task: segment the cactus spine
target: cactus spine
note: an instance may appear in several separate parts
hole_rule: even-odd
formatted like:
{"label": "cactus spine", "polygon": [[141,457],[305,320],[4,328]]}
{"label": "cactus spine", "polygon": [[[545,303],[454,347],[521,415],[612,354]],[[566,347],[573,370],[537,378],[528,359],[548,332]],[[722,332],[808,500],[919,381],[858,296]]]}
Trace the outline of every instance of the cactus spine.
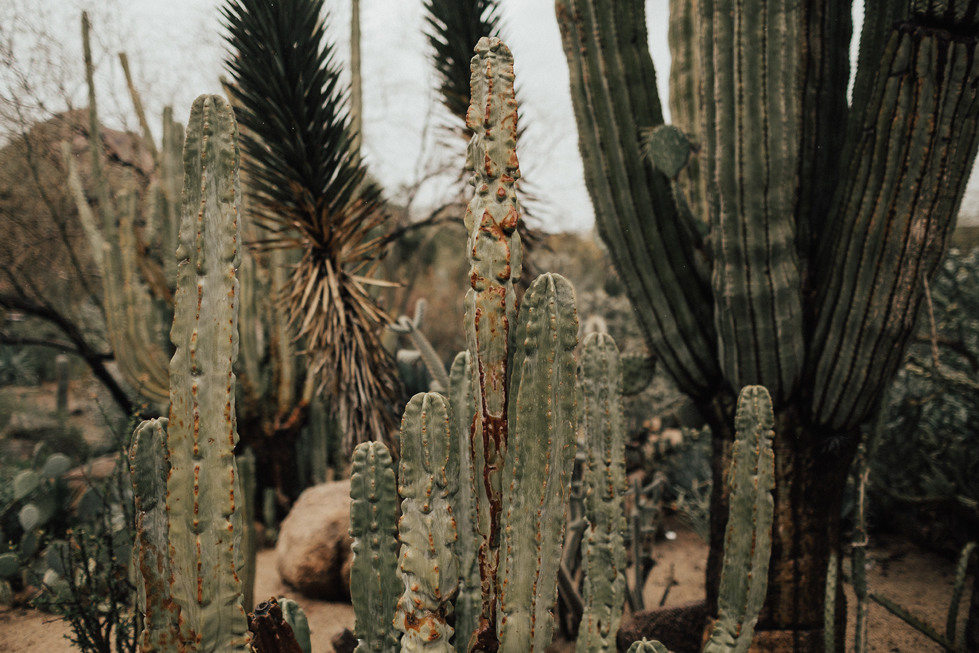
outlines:
{"label": "cactus spine", "polygon": [[520,176],[516,152],[517,113],[513,90],[513,60],[509,49],[498,39],[480,38],[471,63],[471,102],[465,122],[474,133],[468,147],[466,169],[473,173],[470,183],[477,189],[465,213],[472,288],[465,298],[467,340],[473,364],[474,394],[477,412],[470,436],[473,464],[476,471],[477,527],[482,539],[479,555],[483,599],[477,649],[495,648],[497,570],[499,563],[500,529],[499,517],[502,509],[502,474],[507,445],[507,385],[511,340],[510,325],[514,324],[516,297],[512,282],[520,277],[521,265],[520,237],[516,230],[519,218],[513,182]]}
{"label": "cactus spine", "polygon": [[453,361],[449,377],[449,398],[452,415],[451,427],[453,440],[459,443],[460,465],[460,489],[452,503],[452,512],[456,519],[458,540],[456,547],[460,574],[459,588],[455,603],[455,629],[457,634],[454,640],[456,653],[467,653],[470,635],[477,630],[482,606],[480,572],[477,554],[479,549],[480,538],[476,526],[476,512],[473,463],[469,440],[472,418],[476,413],[473,395],[471,358],[469,352],[460,352]]}
{"label": "cactus spine", "polygon": [[356,653],[397,653],[400,639],[392,624],[402,586],[397,576],[397,529],[396,484],[392,458],[386,446],[378,441],[358,444],[353,453],[351,480],[350,536],[354,538],[350,588],[356,616],[355,632],[360,641]]}
{"label": "cactus spine", "polygon": [[586,529],[582,543],[582,560],[586,569],[583,594],[584,610],[576,647],[577,653],[610,653],[614,651],[627,588],[625,575],[626,561],[624,538],[626,528],[624,498],[627,488],[625,469],[625,441],[621,408],[621,370],[619,354],[614,342],[607,334],[594,333],[585,338],[582,355],[583,427],[588,458],[583,474]]}
{"label": "cactus spine", "polygon": [[[169,568],[163,584],[169,583],[170,599],[180,615],[160,651],[193,650],[203,652],[248,651],[247,621],[241,602],[242,587],[237,572],[244,565],[241,537],[242,494],[233,453],[237,439],[234,392],[235,378],[232,367],[237,354],[237,314],[238,286],[235,274],[240,258],[237,126],[230,106],[219,96],[200,96],[191,111],[184,154],[184,184],[178,258],[178,278],[172,340],[176,348],[170,367],[171,403],[166,444],[170,468],[165,487]],[[136,491],[142,507],[162,503],[160,479],[143,487],[154,494]],[[148,536],[161,543],[160,519],[147,524],[143,517],[144,529],[137,534],[141,542]],[[154,433],[149,445],[162,436],[162,424],[143,424],[137,434]],[[133,478],[139,479],[155,471],[141,466],[138,454]]]}
{"label": "cactus spine", "polygon": [[774,485],[774,453],[772,447],[774,417],[770,395],[763,386],[747,386],[739,394],[736,419],[737,436],[734,445],[733,460],[729,473],[730,504],[719,593],[719,616],[709,640],[703,649],[705,653],[744,653],[751,644],[754,628],[766,596],[772,540],[771,535],[774,507],[772,492]]}
{"label": "cactus spine", "polygon": [[398,602],[395,626],[405,634],[402,640],[402,652],[431,651],[435,653],[454,653],[450,640],[454,630],[447,622],[459,579],[458,566],[455,554],[456,526],[449,503],[459,488],[459,443],[451,437],[449,406],[444,397],[435,393],[416,394],[406,407],[402,421],[399,493],[403,498],[399,533],[402,545],[398,568],[404,584],[404,594]]}

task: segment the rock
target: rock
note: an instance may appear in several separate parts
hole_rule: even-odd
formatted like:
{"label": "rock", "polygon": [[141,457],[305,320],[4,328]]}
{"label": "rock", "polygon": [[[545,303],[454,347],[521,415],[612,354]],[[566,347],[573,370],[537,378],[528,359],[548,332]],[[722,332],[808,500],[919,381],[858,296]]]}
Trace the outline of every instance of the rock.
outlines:
{"label": "rock", "polygon": [[348,536],[350,499],[349,495],[350,485],[348,480],[322,484],[309,488],[302,493],[280,526],[276,550],[278,570],[283,581],[305,596],[330,601],[350,601],[348,558],[352,557],[352,538]]}

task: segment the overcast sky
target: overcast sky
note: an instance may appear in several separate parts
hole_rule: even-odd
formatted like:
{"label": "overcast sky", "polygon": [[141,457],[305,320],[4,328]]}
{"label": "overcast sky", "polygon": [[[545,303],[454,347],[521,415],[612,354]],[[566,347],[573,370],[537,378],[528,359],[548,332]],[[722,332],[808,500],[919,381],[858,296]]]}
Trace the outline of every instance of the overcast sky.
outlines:
{"label": "overcast sky", "polygon": [[[436,80],[429,61],[421,0],[361,0],[364,107],[364,153],[371,170],[394,198],[404,186],[415,184],[439,163],[464,151],[464,143],[456,143],[452,152],[437,143],[438,126],[447,116],[434,95]],[[127,50],[150,117],[158,117],[164,105],[171,104],[182,123],[196,95],[219,92],[225,52],[218,10],[221,0],[102,0],[91,10],[96,43],[104,53],[97,61],[97,83],[104,121],[114,126],[134,125],[119,61],[108,53],[121,49]],[[542,201],[536,211],[547,230],[590,231],[594,221],[591,204],[585,188],[570,97],[567,67],[551,0],[504,0],[504,37],[514,54],[517,85],[520,90],[522,124],[529,127],[518,149],[522,172]],[[0,19],[24,21],[39,15],[62,49],[79,53],[68,64],[76,66],[75,97],[78,106],[85,106],[78,18],[86,4],[77,0],[3,0],[9,9],[0,9]],[[646,0],[650,50],[657,68],[660,93],[665,106],[669,56],[666,40],[669,0]],[[330,16],[330,32],[345,60],[349,55],[349,0],[325,0]],[[447,196],[453,175],[425,182],[414,204],[420,212]],[[976,204],[967,196],[966,205]]]}

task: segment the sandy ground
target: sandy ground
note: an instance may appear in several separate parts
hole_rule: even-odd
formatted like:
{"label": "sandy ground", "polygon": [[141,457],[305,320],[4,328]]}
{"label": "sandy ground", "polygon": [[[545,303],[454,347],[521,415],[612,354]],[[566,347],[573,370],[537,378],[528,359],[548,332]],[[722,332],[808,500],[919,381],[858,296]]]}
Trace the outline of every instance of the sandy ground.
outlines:
{"label": "sandy ground", "polygon": [[[904,542],[887,540],[874,542],[870,557],[869,581],[871,589],[895,600],[943,631],[954,578],[954,562],[922,551]],[[671,585],[664,604],[668,606],[702,599],[704,592],[704,575],[707,547],[694,533],[677,525],[676,539],[661,542],[656,549],[657,564],[651,573],[644,591],[647,606],[659,605],[667,586]],[[309,600],[289,590],[282,582],[275,569],[275,552],[267,549],[259,554],[255,596],[257,601],[273,596],[286,596],[299,602],[306,611],[312,635],[314,653],[328,653],[333,650],[329,640],[344,628],[353,628],[354,617],[351,605]],[[0,653],[70,653],[75,650],[64,637],[69,631],[68,625],[49,615],[34,610],[0,608]],[[870,608],[870,651],[893,653],[942,653],[942,648],[872,602]],[[852,649],[855,597],[847,587],[850,616],[847,635],[848,651]],[[960,627],[964,622],[971,584],[967,584],[960,613]],[[671,575],[676,584],[669,582]]]}

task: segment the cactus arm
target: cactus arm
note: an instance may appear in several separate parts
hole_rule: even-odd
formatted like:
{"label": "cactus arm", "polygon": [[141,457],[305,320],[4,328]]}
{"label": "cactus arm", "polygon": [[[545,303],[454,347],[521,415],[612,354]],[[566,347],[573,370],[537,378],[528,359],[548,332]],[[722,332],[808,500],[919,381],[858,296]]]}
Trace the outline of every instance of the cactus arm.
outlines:
{"label": "cactus arm", "polygon": [[350,586],[356,618],[355,633],[359,640],[357,653],[396,653],[399,649],[400,636],[392,625],[402,586],[397,576],[397,527],[396,484],[392,458],[386,446],[379,442],[363,442],[356,447],[353,454],[351,480],[350,534],[354,539]]}
{"label": "cactus arm", "polygon": [[772,446],[774,419],[770,395],[763,386],[747,386],[739,394],[736,418],[736,438],[733,448],[733,461],[729,472],[730,504],[718,601],[719,616],[703,653],[745,653],[751,643],[755,625],[767,592],[768,570],[771,553],[771,532],[774,508],[772,493],[774,486],[774,455]]}
{"label": "cactus arm", "polygon": [[119,52],[118,55],[124,74],[130,95],[143,135],[143,143],[153,160],[155,166],[158,166],[160,161],[160,155],[152,135],[139,94],[134,84],[129,66],[128,57],[125,52]]}
{"label": "cactus arm", "polygon": [[696,397],[709,396],[721,378],[715,355],[716,348],[709,280],[681,272],[698,269],[695,252],[677,215],[668,179],[642,160],[638,131],[663,123],[653,79],[655,74],[646,44],[643,2],[635,0],[604,4],[591,0],[557,0],[556,9],[570,72],[571,90],[586,181],[596,214],[596,225],[635,308],[647,340],[683,391]]}
{"label": "cactus arm", "polygon": [[583,428],[588,456],[583,476],[585,491],[585,516],[588,525],[581,546],[583,564],[586,568],[584,580],[584,609],[576,647],[577,653],[609,653],[614,652],[627,589],[625,574],[627,564],[624,540],[626,525],[623,499],[627,489],[625,469],[625,438],[622,420],[621,395],[621,368],[618,350],[612,338],[605,334],[593,333],[585,339],[582,356]]}
{"label": "cactus arm", "polygon": [[449,376],[445,370],[444,365],[428,339],[420,330],[424,312],[425,300],[420,298],[416,303],[414,320],[404,316],[400,316],[397,323],[389,326],[395,332],[405,334],[409,336],[414,346],[418,351],[434,383],[432,389],[433,391],[448,392],[450,381]]}
{"label": "cactus arm", "polygon": [[[798,383],[804,357],[802,295],[794,222],[784,217],[793,213],[798,199],[797,182],[800,152],[797,123],[803,119],[799,97],[803,41],[796,32],[800,27],[802,7],[789,2],[768,12],[761,2],[736,3],[732,0],[716,0],[713,4],[713,42],[707,45],[713,58],[714,80],[714,138],[708,144],[706,155],[716,183],[711,185],[711,226],[714,264],[712,282],[714,291],[720,360],[725,376],[736,389],[749,384],[763,384],[770,389],[777,405],[788,398]],[[754,20],[739,19],[742,13]]]}
{"label": "cactus arm", "polygon": [[578,325],[572,285],[559,275],[544,274],[535,281],[524,296],[519,322],[511,388],[510,433],[506,459],[501,552],[498,629],[501,653],[543,651],[551,642],[554,608],[573,464],[576,448],[576,364],[572,351],[577,344]]}
{"label": "cactus arm", "polygon": [[169,526],[165,500],[167,477],[171,468],[166,443],[167,418],[143,421],[136,430],[130,452],[130,471],[134,490],[136,518],[136,539],[134,549],[134,564],[137,582],[136,600],[138,613],[143,616],[143,629],[139,636],[138,646],[141,653],[172,650],[180,643],[171,641],[179,623],[179,607],[171,601],[169,579],[171,566],[168,545]]}
{"label": "cactus arm", "polygon": [[454,631],[447,621],[457,589],[459,577],[455,548],[457,536],[455,523],[450,506],[453,495],[458,491],[459,473],[458,441],[452,440],[447,400],[437,393],[416,394],[409,402],[403,416],[401,432],[401,457],[398,493],[403,497],[399,533],[402,545],[399,561],[399,572],[404,584],[404,592],[398,603],[394,626],[406,634],[402,640],[402,652],[429,651],[440,653],[455,653],[450,639]]}
{"label": "cactus arm", "polygon": [[501,509],[501,477],[507,444],[508,369],[516,300],[512,282],[520,277],[520,238],[516,230],[519,217],[514,185],[520,174],[516,153],[517,114],[513,90],[513,59],[509,50],[499,39],[483,37],[478,43],[471,64],[471,102],[467,115],[467,126],[474,132],[468,147],[467,169],[473,173],[471,180],[476,190],[465,214],[472,288],[467,293],[465,301],[467,342],[473,365],[473,388],[477,414],[471,429],[470,442],[473,464],[480,477],[476,479],[477,528],[482,538],[479,555],[483,602],[476,650],[495,650],[496,591],[500,533],[498,519]]}
{"label": "cactus arm", "polygon": [[979,55],[975,38],[956,38],[951,31],[919,28],[912,22],[892,26],[864,113],[853,117],[861,126],[850,130],[841,180],[818,264],[825,279],[817,301],[818,315],[813,337],[813,387],[812,410],[816,422],[841,430],[860,423],[873,409],[885,380],[891,377],[915,328],[922,278],[930,277],[939,263],[979,145]]}
{"label": "cactus arm", "polygon": [[458,540],[457,550],[460,574],[460,582],[455,604],[455,653],[467,653],[469,640],[478,627],[482,604],[480,574],[478,556],[480,538],[476,526],[476,511],[474,481],[475,476],[469,442],[470,428],[476,413],[471,384],[472,373],[469,352],[460,352],[453,361],[449,377],[449,398],[452,416],[451,426],[453,439],[459,443],[460,466],[459,490],[452,503],[452,513],[456,520]]}
{"label": "cactus arm", "polygon": [[179,240],[176,303],[171,339],[176,349],[170,365],[171,403],[168,444],[172,468],[168,486],[167,509],[170,515],[170,539],[174,560],[171,592],[183,615],[182,628],[187,639],[198,640],[198,651],[246,651],[248,643],[247,623],[241,603],[241,583],[237,575],[241,530],[241,502],[233,451],[238,438],[236,429],[233,364],[238,354],[237,315],[238,287],[235,271],[240,262],[239,205],[237,130],[232,109],[222,97],[213,95],[198,97],[191,111],[184,156],[185,175]]}
{"label": "cactus arm", "polygon": [[280,597],[277,601],[282,612],[283,620],[288,624],[292,631],[296,641],[299,645],[303,653],[311,653],[312,649],[310,630],[305,612],[297,602],[285,597]]}

